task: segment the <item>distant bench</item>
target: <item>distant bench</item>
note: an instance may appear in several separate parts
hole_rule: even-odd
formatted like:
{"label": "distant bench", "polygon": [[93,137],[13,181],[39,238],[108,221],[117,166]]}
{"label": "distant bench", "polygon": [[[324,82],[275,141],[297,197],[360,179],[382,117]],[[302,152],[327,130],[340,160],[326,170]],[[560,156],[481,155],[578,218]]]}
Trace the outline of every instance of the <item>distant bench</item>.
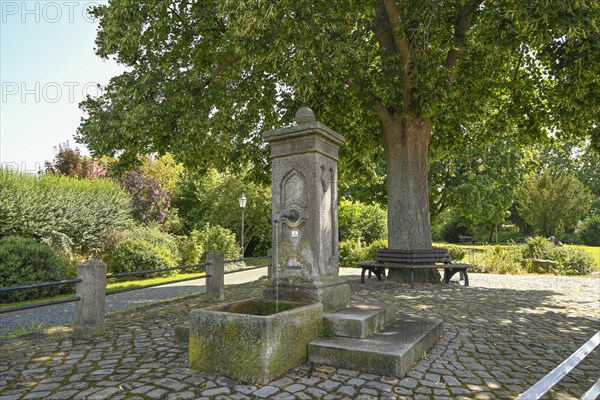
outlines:
{"label": "distant bench", "polygon": [[453,263],[447,249],[446,248],[434,247],[435,248],[424,250],[411,250],[381,249],[377,252],[375,261],[362,262],[358,264],[362,269],[361,276],[361,283],[365,283],[365,273],[369,271],[369,278],[373,272],[380,281],[385,275],[385,268],[391,269],[393,268],[410,269],[410,280],[411,288],[414,288],[414,269],[444,269],[444,281],[447,285],[454,274],[460,273],[464,280],[465,286],[469,286],[467,270],[471,267],[471,264],[461,263]]}
{"label": "distant bench", "polygon": [[459,239],[460,243],[476,243],[477,241],[476,237],[475,236],[471,236],[459,235]]}

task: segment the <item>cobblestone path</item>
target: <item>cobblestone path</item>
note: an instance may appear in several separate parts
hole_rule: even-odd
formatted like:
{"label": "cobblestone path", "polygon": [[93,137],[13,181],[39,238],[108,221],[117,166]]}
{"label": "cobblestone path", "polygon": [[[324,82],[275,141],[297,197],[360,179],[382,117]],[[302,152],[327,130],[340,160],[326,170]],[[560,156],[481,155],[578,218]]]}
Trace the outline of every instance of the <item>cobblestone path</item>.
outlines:
{"label": "cobblestone path", "polygon": [[[407,285],[371,280],[360,286],[357,276],[349,276],[354,293],[354,300],[395,302],[400,313],[442,318],[444,322],[444,337],[403,379],[378,376],[312,364],[306,364],[264,387],[243,384],[224,377],[194,371],[187,368],[187,347],[173,345],[173,326],[186,321],[190,309],[207,305],[202,295],[110,315],[107,320],[107,336],[92,340],[72,341],[69,330],[0,342],[0,399],[190,399],[203,398],[236,399],[339,399],[343,398],[370,399],[511,399],[527,389],[562,361],[600,329],[600,279],[532,276],[502,276],[471,274],[471,286],[422,286],[412,291]],[[565,399],[578,398],[600,377],[600,348],[596,350],[551,392],[547,398]],[[225,288],[228,301],[260,296],[265,280]]]}

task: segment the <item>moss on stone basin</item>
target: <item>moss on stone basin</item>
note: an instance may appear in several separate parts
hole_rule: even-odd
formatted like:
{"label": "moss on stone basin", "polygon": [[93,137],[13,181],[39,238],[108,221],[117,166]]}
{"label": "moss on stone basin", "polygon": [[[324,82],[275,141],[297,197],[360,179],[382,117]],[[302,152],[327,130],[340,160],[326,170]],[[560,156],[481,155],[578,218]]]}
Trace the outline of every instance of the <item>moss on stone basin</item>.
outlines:
{"label": "moss on stone basin", "polygon": [[266,384],[293,369],[307,362],[308,350],[308,343],[318,338],[323,322],[323,309],[321,303],[305,304],[285,302],[279,302],[279,312],[274,312],[277,307],[274,302],[261,299],[243,301],[191,311],[189,351],[190,367],[197,370],[222,374],[242,382]]}

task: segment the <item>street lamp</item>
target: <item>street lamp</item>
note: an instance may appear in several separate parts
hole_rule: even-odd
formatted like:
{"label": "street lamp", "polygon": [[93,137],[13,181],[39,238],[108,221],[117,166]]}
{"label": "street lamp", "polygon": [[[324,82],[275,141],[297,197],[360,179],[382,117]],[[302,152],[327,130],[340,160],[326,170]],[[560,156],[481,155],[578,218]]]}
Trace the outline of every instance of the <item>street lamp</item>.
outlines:
{"label": "street lamp", "polygon": [[241,235],[241,253],[243,259],[244,253],[244,222],[246,203],[247,199],[246,198],[243,192],[239,199],[239,204],[242,211]]}

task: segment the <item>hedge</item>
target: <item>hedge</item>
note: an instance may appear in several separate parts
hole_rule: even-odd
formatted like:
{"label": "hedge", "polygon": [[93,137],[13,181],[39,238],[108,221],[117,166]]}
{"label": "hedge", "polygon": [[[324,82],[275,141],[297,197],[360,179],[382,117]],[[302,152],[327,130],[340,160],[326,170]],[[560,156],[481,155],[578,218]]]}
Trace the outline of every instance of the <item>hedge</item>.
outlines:
{"label": "hedge", "polygon": [[63,234],[68,236],[75,250],[85,253],[97,250],[103,237],[109,229],[124,227],[131,218],[131,210],[128,196],[117,184],[105,179],[92,180],[71,178],[48,174],[38,177],[25,175],[0,168],[0,237],[11,235],[30,236],[41,239]]}

